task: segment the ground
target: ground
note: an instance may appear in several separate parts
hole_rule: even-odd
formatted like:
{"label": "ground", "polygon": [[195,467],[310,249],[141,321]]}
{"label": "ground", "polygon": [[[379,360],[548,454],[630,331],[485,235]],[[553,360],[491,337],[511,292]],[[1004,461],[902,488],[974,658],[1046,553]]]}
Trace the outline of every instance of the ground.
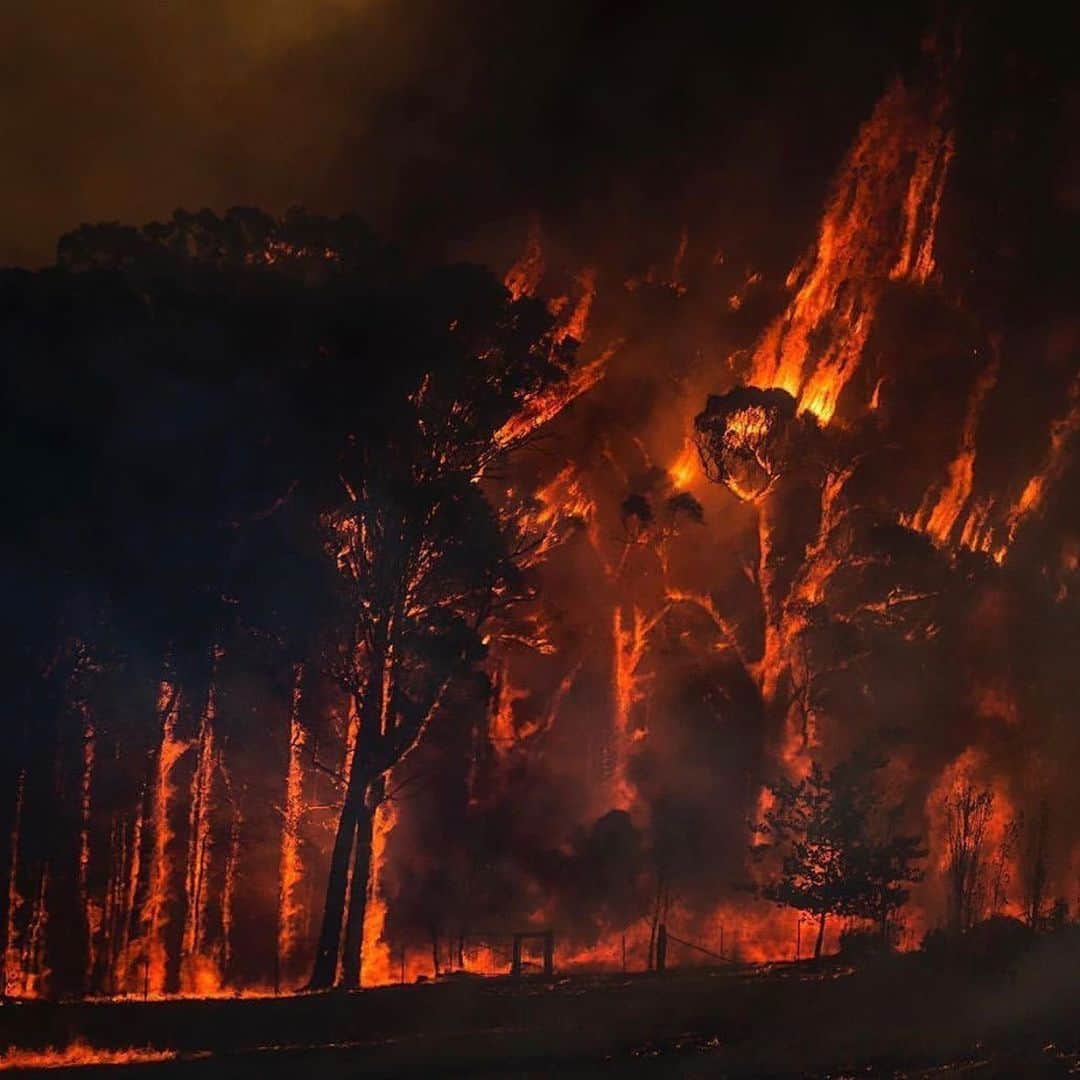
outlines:
{"label": "ground", "polygon": [[1075,949],[1046,945],[1009,964],[945,964],[920,955],[895,957],[852,966],[834,961],[812,964],[689,970],[655,974],[556,977],[553,981],[459,978],[420,985],[275,999],[69,1004],[11,1003],[0,1008],[0,1048],[66,1046],[78,1039],[94,1047],[148,1046],[177,1052],[175,1061],[79,1069],[77,1074],[195,1078],[403,1076],[570,1077],[601,1075],[717,1077],[913,1077],[951,1075],[995,1077],[1080,1075],[1080,970]]}

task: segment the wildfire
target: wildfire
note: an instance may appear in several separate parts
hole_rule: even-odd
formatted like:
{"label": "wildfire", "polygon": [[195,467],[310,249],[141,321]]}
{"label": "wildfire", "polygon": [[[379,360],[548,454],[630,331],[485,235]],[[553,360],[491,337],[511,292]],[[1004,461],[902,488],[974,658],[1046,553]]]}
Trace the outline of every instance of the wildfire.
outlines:
{"label": "wildfire", "polygon": [[340,262],[341,254],[330,247],[317,247],[309,245],[299,245],[276,238],[268,238],[262,251],[246,255],[246,262],[251,264],[271,266],[284,261],[294,262],[309,260],[316,260],[326,262]]}
{"label": "wildfire", "polygon": [[949,467],[946,482],[938,492],[928,491],[915,514],[900,516],[901,523],[925,533],[941,545],[954,542],[967,549],[988,554],[999,564],[1004,561],[1021,526],[1042,507],[1047,492],[1059,480],[1070,460],[1072,442],[1080,427],[1080,377],[1075,378],[1068,391],[1069,403],[1066,411],[1051,424],[1048,447],[1040,466],[1027,480],[1016,499],[1004,515],[1004,521],[994,515],[995,501],[992,496],[974,497],[973,490],[978,422],[985,399],[996,384],[998,365],[996,359],[977,381],[970,397],[958,452]]}
{"label": "wildfire", "polygon": [[289,718],[289,755],[282,825],[279,880],[278,957],[280,966],[287,967],[295,950],[299,934],[299,924],[303,914],[299,891],[303,878],[303,868],[300,851],[300,825],[303,812],[303,785],[304,777],[303,754],[307,744],[307,732],[299,717],[303,693],[303,665],[297,664],[295,670],[292,699]]}
{"label": "wildfire", "polygon": [[577,275],[576,282],[580,291],[576,303],[569,309],[566,317],[557,331],[557,338],[561,340],[572,339],[579,342],[584,340],[591,310],[596,294],[596,268],[586,268]]}
{"label": "wildfire", "polygon": [[[655,911],[712,961],[786,961],[801,949],[798,915],[730,895],[683,901],[654,865],[660,788],[684,781],[663,773],[702,714],[722,747],[709,777],[727,786],[740,821],[770,806],[763,776],[805,777],[812,761],[861,736],[861,710],[883,725],[910,703],[902,682],[938,668],[914,647],[951,639],[963,590],[978,593],[994,565],[947,554],[964,547],[1004,563],[1024,525],[1039,517],[1066,473],[1080,426],[1080,376],[1074,378],[1035,469],[996,493],[983,490],[1002,456],[985,454],[985,427],[1010,379],[1000,341],[954,412],[963,419],[932,473],[922,459],[873,488],[892,459],[911,449],[896,432],[907,375],[869,354],[882,328],[882,301],[908,291],[947,307],[936,291],[939,222],[956,148],[947,99],[896,81],[865,120],[834,181],[812,245],[786,276],[786,307],[760,333],[741,372],[746,384],[709,398],[677,453],[661,390],[596,433],[567,419],[569,450],[537,465],[507,452],[473,471],[521,549],[512,553],[528,598],[503,617],[509,586],[464,631],[479,687],[475,703],[446,697],[468,722],[468,807],[486,813],[532,765],[584,780],[585,794],[552,811],[536,862],[574,867],[590,828],[605,815],[626,826],[636,867],[618,879],[638,909],[601,917],[557,946],[560,967],[611,969],[652,949],[639,896],[655,887]],[[5,993],[21,997],[48,991],[58,893],[75,888],[88,943],[78,960],[92,992],[118,997],[258,995],[273,992],[297,990],[308,973],[316,902],[353,754],[365,753],[356,701],[365,686],[327,688],[315,659],[297,663],[291,648],[276,661],[275,693],[251,707],[272,731],[277,772],[264,784],[229,747],[237,708],[216,672],[183,681],[171,664],[142,707],[151,745],[137,745],[123,805],[100,798],[122,755],[110,742],[113,722],[72,696],[68,869],[41,856],[29,826],[41,800],[33,773],[13,772],[4,960]],[[1007,663],[999,673],[963,674],[957,734],[899,765],[915,771],[905,811],[927,823],[934,875],[950,872],[948,805],[972,785],[994,789],[982,842],[1008,876],[1021,871],[1006,842],[1024,794],[995,757],[1036,732],[1028,685]],[[534,219],[521,254],[502,279],[513,301],[540,297],[552,318],[544,345],[559,364],[573,338],[589,359],[526,400],[493,436],[496,450],[512,452],[596,387],[598,424],[623,405],[606,375],[622,340],[596,351],[597,291],[613,278],[608,265],[557,266]],[[362,942],[362,982],[377,986],[458,968],[491,975],[508,969],[507,950],[498,934],[458,946],[443,965],[438,937],[422,954],[388,910],[404,840],[421,834],[391,787],[374,812]],[[688,229],[683,226],[674,252],[625,282],[627,306],[661,298],[693,318]],[[175,1055],[150,1050],[100,1050],[75,1042],[63,1050],[9,1052],[0,1069],[159,1061]],[[568,910],[563,894],[539,896],[544,873],[522,857],[507,910],[526,928],[551,925]],[[338,569],[357,582],[376,557],[375,526],[351,513],[334,522]],[[257,893],[266,904],[258,917],[276,951],[254,972],[233,963],[233,921]],[[744,263],[718,294],[734,334],[749,325],[761,274]],[[399,705],[428,674],[423,658],[406,672],[383,666],[378,727],[390,732]],[[254,267],[301,261],[341,262],[340,251],[270,238],[246,259]],[[625,353],[641,386],[701,390],[690,363],[647,383],[648,340]],[[1063,605],[1080,559],[1072,536],[1060,539],[1046,575]],[[402,586],[406,616],[435,615],[423,594],[426,548]],[[915,899],[923,930],[942,906],[939,881]],[[706,687],[682,714],[662,696],[694,681]],[[401,619],[387,631],[387,657],[401,658]],[[1012,630],[1003,602],[984,622]],[[341,480],[353,504],[365,500],[362,482]],[[723,771],[728,749],[742,771],[732,783]],[[438,379],[429,374],[411,400],[422,403]],[[705,481],[722,484],[704,518]],[[966,747],[972,730],[1000,741]],[[341,653],[373,647],[354,639]]]}
{"label": "wildfire", "polygon": [[[949,882],[950,873],[955,873],[958,854],[967,859],[963,886],[968,890],[969,916],[976,920],[984,914],[1018,913],[1020,908],[1006,886],[1019,882],[1022,875],[1018,861],[1020,853],[1008,840],[1010,823],[1017,821],[1017,809],[1006,786],[997,781],[983,751],[971,745],[955,758],[942,772],[926,800],[925,813],[929,823],[930,863],[940,873],[935,882]],[[957,819],[957,807],[966,802],[962,809],[965,819]],[[948,903],[938,902],[937,909],[947,911]],[[957,835],[957,829],[964,829],[965,835]]]}
{"label": "wildfire", "polygon": [[504,424],[495,434],[495,444],[502,449],[517,445],[556,417],[575,400],[598,384],[605,376],[608,363],[618,348],[618,343],[608,348],[590,362],[573,370],[562,384],[535,395],[526,400],[518,413]]}
{"label": "wildfire", "polygon": [[783,391],[764,391],[751,387],[737,389],[722,397],[714,396],[709,398],[704,412],[695,417],[695,440],[709,480],[723,483],[742,500],[752,502],[764,499],[779,478],[790,456],[796,429],[793,422],[794,401]]}
{"label": "wildfire", "polygon": [[376,810],[373,826],[370,876],[367,884],[368,898],[364,918],[361,980],[364,986],[378,985],[396,981],[390,949],[383,935],[387,916],[387,905],[382,885],[386,867],[387,843],[397,822],[398,807],[390,798],[382,802]]}
{"label": "wildfire", "polygon": [[673,485],[677,489],[684,490],[689,488],[700,475],[700,460],[697,448],[691,439],[686,439],[682,450],[668,471]]}
{"label": "wildfire", "polygon": [[180,702],[178,693],[170,683],[163,681],[159,691],[158,712],[162,719],[162,736],[159,750],[153,806],[152,834],[154,843],[150,890],[143,921],[144,934],[143,981],[148,992],[164,993],[166,982],[167,947],[163,936],[168,920],[172,867],[170,847],[173,836],[170,820],[170,807],[174,796],[173,771],[179,759],[189,748],[187,743],[177,738],[176,733]]}
{"label": "wildfire", "polygon": [[5,978],[4,994],[27,993],[26,985],[18,986],[15,981],[17,974],[27,973],[28,965],[23,963],[17,945],[17,917],[23,904],[23,899],[19,892],[17,876],[20,831],[25,784],[25,772],[20,772],[16,786],[14,801],[14,811],[10,842],[11,854],[6,885],[8,896],[6,943],[3,967]]}
{"label": "wildfire", "polygon": [[[976,439],[980,414],[986,398],[997,382],[998,364],[996,360],[987,367],[976,383],[968,402],[958,453],[949,466],[946,482],[935,498],[931,491],[927,493],[915,514],[901,517],[902,523],[928,535],[940,544],[948,543],[961,516],[968,504],[972,494],[976,453]],[[974,542],[968,546],[978,546],[974,539],[979,531],[974,518],[969,516],[961,536],[968,537]]]}
{"label": "wildfire", "polygon": [[[783,389],[798,401],[799,412],[812,412],[823,424],[832,420],[841,394],[858,367],[872,327],[884,282],[891,279],[925,283],[933,273],[935,231],[953,146],[953,135],[944,125],[944,100],[925,106],[898,80],[878,103],[843,166],[825,211],[814,250],[789,275],[788,284],[797,289],[785,312],[769,327],[754,353],[750,381],[754,386]],[[894,207],[901,225],[898,231],[892,223]]]}
{"label": "wildfire", "polygon": [[174,1060],[178,1057],[177,1052],[142,1048],[107,1049],[93,1047],[81,1040],[77,1040],[62,1048],[47,1048],[43,1050],[30,1050],[12,1049],[0,1054],[0,1071],[15,1069],[33,1069],[37,1070],[94,1066],[118,1066],[157,1063]]}
{"label": "wildfire", "polygon": [[197,992],[211,992],[220,986],[221,979],[216,958],[206,954],[205,902],[212,844],[211,821],[211,798],[216,762],[214,727],[216,708],[216,692],[212,683],[208,703],[202,714],[196,739],[197,751],[195,774],[192,781],[188,828],[188,846],[185,889],[187,900],[182,941],[185,954],[184,980]]}
{"label": "wildfire", "polygon": [[518,260],[513,264],[504,276],[504,284],[515,301],[527,296],[534,296],[537,292],[545,269],[545,265],[539,221],[535,219],[530,224],[525,248]]}
{"label": "wildfire", "polygon": [[1069,388],[1069,405],[1065,413],[1052,423],[1048,449],[1041,467],[1027,482],[1009,513],[1006,522],[1007,540],[995,553],[996,560],[1002,561],[1020,526],[1026,518],[1038,511],[1042,504],[1046,492],[1060,477],[1069,460],[1067,452],[1074,437],[1080,429],[1080,376],[1076,376]]}
{"label": "wildfire", "polygon": [[627,775],[628,754],[636,733],[631,728],[631,718],[633,707],[642,700],[644,695],[639,669],[644,658],[649,634],[661,615],[648,618],[636,607],[626,615],[619,607],[615,610],[613,620],[613,686],[615,703],[614,736],[615,742],[611,805],[617,809],[628,810],[633,804],[635,796],[634,788]]}

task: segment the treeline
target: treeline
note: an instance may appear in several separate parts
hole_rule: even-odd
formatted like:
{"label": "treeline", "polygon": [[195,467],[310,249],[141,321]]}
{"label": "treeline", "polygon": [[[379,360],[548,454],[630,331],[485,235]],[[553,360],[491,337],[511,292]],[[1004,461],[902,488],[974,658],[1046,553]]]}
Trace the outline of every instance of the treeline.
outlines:
{"label": "treeline", "polygon": [[[930,817],[937,820],[937,865],[928,864],[930,838],[905,830],[902,799],[891,803],[884,792],[888,758],[862,749],[828,769],[815,759],[800,780],[781,776],[767,787],[763,811],[752,832],[751,862],[758,865],[756,890],[762,898],[804,913],[817,925],[812,956],[821,957],[828,918],[842,918],[849,948],[887,950],[901,943],[905,909],[915,887],[932,877],[943,899],[937,921],[920,943],[931,952],[956,947],[968,933],[1017,939],[1005,923],[1024,924],[1030,932],[1053,931],[1065,927],[1070,915],[1068,898],[1051,896],[1051,883],[1062,878],[1051,858],[1051,811],[1045,798],[1033,815],[1003,812],[1001,794],[961,771],[930,806]],[[861,927],[872,927],[870,943]],[[984,933],[983,924],[1002,924]]]}
{"label": "treeline", "polygon": [[[372,815],[384,796],[383,777],[457,695],[459,718],[484,713],[484,623],[523,588],[510,529],[475,481],[509,442],[497,434],[533,395],[560,386],[572,365],[574,342],[562,340],[542,303],[512,299],[489,273],[473,266],[414,268],[352,217],[326,220],[295,212],[280,221],[240,208],[219,218],[207,211],[136,229],[114,225],[85,227],[60,241],[58,266],[35,273],[9,269],[0,275],[8,526],[2,572],[8,633],[0,788],[0,992],[68,994],[206,990],[228,985],[358,981]],[[314,856],[329,846],[330,867]]]}

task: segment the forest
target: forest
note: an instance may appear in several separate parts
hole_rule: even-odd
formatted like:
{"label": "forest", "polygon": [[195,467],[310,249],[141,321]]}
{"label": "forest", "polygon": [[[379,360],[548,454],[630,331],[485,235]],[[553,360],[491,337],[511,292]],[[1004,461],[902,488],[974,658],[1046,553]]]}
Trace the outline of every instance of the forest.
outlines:
{"label": "forest", "polygon": [[[1077,87],[1067,33],[973,8],[730,14],[720,35],[678,5],[563,3],[499,12],[466,0],[422,1],[408,20],[379,0],[318,0],[251,21],[248,0],[225,0],[219,18],[162,8],[127,18],[121,0],[104,0],[85,51],[64,67],[66,25],[19,16],[26,52],[11,67],[26,100],[17,141],[0,292],[6,491],[0,797],[0,1068],[102,1065],[234,1075],[325,1065],[327,1074],[578,1072],[747,1075],[932,1075],[935,1069],[1067,1075],[1080,1052],[1074,992],[1080,918],[1080,667],[1080,324],[1076,315]],[[33,124],[62,101],[70,112],[50,143]]]}

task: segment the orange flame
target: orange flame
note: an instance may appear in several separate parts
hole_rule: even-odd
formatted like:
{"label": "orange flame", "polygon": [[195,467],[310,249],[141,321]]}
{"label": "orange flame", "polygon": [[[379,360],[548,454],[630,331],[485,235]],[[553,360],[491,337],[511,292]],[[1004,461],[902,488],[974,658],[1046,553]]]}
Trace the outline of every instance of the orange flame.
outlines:
{"label": "orange flame", "polygon": [[66,1068],[81,1066],[115,1066],[161,1062],[177,1059],[175,1051],[164,1051],[147,1048],[106,1049],[93,1047],[81,1040],[76,1040],[62,1048],[47,1048],[43,1050],[26,1050],[14,1048],[0,1054],[0,1071],[11,1069],[43,1069]]}
{"label": "orange flame", "polygon": [[[841,393],[858,367],[873,324],[883,281],[892,278],[924,283],[934,271],[934,236],[946,176],[953,149],[952,135],[942,127],[940,102],[925,115],[899,80],[884,95],[860,131],[826,209],[814,250],[788,277],[789,286],[799,285],[786,311],[768,328],[754,354],[750,383],[767,388],[782,387],[798,400],[800,411],[809,411],[826,424],[833,416]],[[896,209],[903,223],[898,236],[893,232],[892,219]]]}
{"label": "orange flame", "polygon": [[279,874],[278,956],[280,966],[286,967],[292,959],[299,935],[299,925],[303,912],[298,889],[303,879],[303,867],[300,854],[300,823],[303,812],[303,786],[304,776],[302,755],[306,746],[307,734],[300,720],[304,670],[302,663],[295,666],[292,700],[289,716],[289,756],[286,780],[285,804],[283,812]]}
{"label": "orange flame", "polygon": [[387,859],[387,841],[397,822],[398,812],[397,805],[390,800],[385,800],[376,808],[373,826],[370,873],[367,885],[368,893],[364,920],[361,981],[363,985],[372,986],[395,981],[389,945],[383,937],[387,913],[387,904],[381,887]]}
{"label": "orange flame", "polygon": [[165,990],[167,953],[164,933],[168,923],[172,865],[170,846],[173,836],[169,818],[174,789],[172,774],[175,766],[189,745],[175,736],[179,710],[179,693],[165,680],[160,686],[157,709],[162,719],[162,735],[159,751],[153,805],[153,830],[154,844],[149,891],[143,917],[144,954],[142,958],[145,967],[144,984],[150,992],[161,993]]}
{"label": "orange flame", "polygon": [[535,296],[544,273],[545,265],[539,223],[535,218],[530,225],[525,248],[521,255],[504,276],[504,284],[515,301],[527,296]]}
{"label": "orange flame", "polygon": [[[925,533],[939,544],[946,544],[952,536],[954,529],[972,495],[978,424],[984,400],[996,384],[998,365],[994,360],[977,380],[968,403],[958,452],[948,468],[947,479],[935,498],[929,490],[914,515],[901,515],[901,523]],[[961,537],[973,537],[970,517]]]}

